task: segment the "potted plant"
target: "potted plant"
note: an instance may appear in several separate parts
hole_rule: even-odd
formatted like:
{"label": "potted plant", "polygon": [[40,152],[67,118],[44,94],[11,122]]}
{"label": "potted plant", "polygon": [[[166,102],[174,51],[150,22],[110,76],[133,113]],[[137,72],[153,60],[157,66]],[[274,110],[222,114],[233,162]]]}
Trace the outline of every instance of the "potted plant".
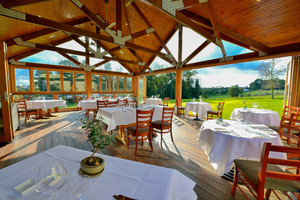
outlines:
{"label": "potted plant", "polygon": [[91,177],[99,175],[103,172],[105,163],[104,159],[101,158],[93,155],[96,153],[96,152],[104,148],[108,145],[112,145],[115,140],[114,136],[106,133],[103,129],[104,127],[104,123],[102,122],[102,118],[101,116],[99,121],[95,121],[84,118],[80,120],[83,125],[82,128],[83,128],[89,133],[88,137],[92,144],[94,148],[92,155],[83,159],[80,164],[81,164],[81,167],[79,172],[82,174],[88,175]]}

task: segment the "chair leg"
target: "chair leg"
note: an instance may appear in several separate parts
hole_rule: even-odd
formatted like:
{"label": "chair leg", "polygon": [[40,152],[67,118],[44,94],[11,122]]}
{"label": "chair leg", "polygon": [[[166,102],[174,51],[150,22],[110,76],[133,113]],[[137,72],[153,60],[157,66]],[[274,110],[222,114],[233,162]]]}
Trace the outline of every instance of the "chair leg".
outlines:
{"label": "chair leg", "polygon": [[136,141],[135,150],[135,156],[137,156],[137,150],[138,142],[138,138],[136,136],[136,140],[134,141]]}
{"label": "chair leg", "polygon": [[37,121],[38,118],[38,114],[36,110],[35,115]]}
{"label": "chair leg", "polygon": [[170,133],[172,142],[174,143],[172,133],[172,125],[170,128]]}
{"label": "chair leg", "polygon": [[163,134],[162,129],[161,132],[161,148],[162,146]]}
{"label": "chair leg", "polygon": [[152,140],[152,130],[148,136],[149,143],[151,148],[151,151],[153,151]]}
{"label": "chair leg", "polygon": [[126,142],[127,148],[129,148],[129,137],[127,132],[127,144]]}
{"label": "chair leg", "polygon": [[27,113],[25,113],[25,118],[24,116],[25,120],[25,125],[27,122]]}
{"label": "chair leg", "polygon": [[272,190],[268,189],[267,189],[265,195],[267,200],[268,198],[269,200],[271,193]]}
{"label": "chair leg", "polygon": [[234,167],[235,171],[234,169],[234,177],[232,187],[231,193],[234,195],[235,195],[237,186],[238,178],[238,172],[236,164]]}

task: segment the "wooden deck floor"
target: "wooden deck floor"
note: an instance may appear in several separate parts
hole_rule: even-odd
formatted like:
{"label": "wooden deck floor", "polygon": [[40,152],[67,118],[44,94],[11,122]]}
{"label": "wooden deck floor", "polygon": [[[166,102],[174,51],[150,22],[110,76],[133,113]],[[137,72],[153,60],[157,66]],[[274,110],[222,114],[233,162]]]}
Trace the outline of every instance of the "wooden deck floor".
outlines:
{"label": "wooden deck floor", "polygon": [[[167,167],[176,169],[197,183],[194,189],[198,196],[198,199],[208,200],[213,199],[220,199],[224,200],[231,199],[245,199],[239,191],[235,196],[231,195],[231,190],[232,182],[218,176],[208,161],[206,154],[200,150],[196,140],[197,135],[201,122],[196,122],[189,119],[183,119],[175,116],[173,123],[173,131],[174,143],[172,143],[169,134],[165,134],[162,149],[160,146],[160,135],[153,139],[154,149],[152,153],[147,142],[138,146],[138,155],[134,157],[134,144],[131,143],[129,149],[118,140],[113,146],[108,147],[101,152],[108,155],[127,159],[145,163]],[[13,142],[0,147],[0,169],[24,159],[58,145],[64,145],[86,150],[91,151],[92,147],[87,140],[87,134],[81,129],[81,125],[79,121],[84,116],[84,112],[80,111],[70,112],[56,113],[57,117],[37,120],[31,119],[25,124],[21,120],[21,126],[19,130],[15,132],[15,138]]]}

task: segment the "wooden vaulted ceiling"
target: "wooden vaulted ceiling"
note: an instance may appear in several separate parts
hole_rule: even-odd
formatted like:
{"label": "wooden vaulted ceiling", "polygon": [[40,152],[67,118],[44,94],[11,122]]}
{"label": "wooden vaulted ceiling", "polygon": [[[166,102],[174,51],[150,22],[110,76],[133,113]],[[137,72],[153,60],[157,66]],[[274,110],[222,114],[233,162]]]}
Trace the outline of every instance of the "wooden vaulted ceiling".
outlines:
{"label": "wooden vaulted ceiling", "polygon": [[[6,41],[8,48],[8,57],[11,64],[25,64],[18,60],[44,50],[51,50],[59,53],[86,70],[90,70],[112,60],[117,61],[130,72],[136,74],[153,73],[149,66],[157,55],[173,65],[170,68],[156,71],[161,72],[180,68],[187,69],[254,60],[275,57],[300,54],[300,5],[297,0],[247,0],[243,1],[225,0],[105,0],[0,0],[0,41]],[[166,43],[177,29],[181,29],[181,25],[189,27],[208,40],[196,49],[186,60],[182,60],[180,55],[175,59],[170,50],[166,47]],[[223,54],[223,58],[193,63],[188,62],[211,42],[220,47]],[[67,41],[74,40],[87,48],[85,41],[79,41],[78,36],[86,36],[94,40],[99,50],[87,50],[83,52],[70,49],[65,49],[54,47]],[[223,43],[224,40],[252,50],[252,53],[234,56],[227,56]],[[70,57],[70,54],[101,58],[101,62],[89,68],[79,63]],[[184,50],[179,43],[179,54]],[[100,46],[108,52],[100,51]],[[161,53],[163,48],[166,53]]]}

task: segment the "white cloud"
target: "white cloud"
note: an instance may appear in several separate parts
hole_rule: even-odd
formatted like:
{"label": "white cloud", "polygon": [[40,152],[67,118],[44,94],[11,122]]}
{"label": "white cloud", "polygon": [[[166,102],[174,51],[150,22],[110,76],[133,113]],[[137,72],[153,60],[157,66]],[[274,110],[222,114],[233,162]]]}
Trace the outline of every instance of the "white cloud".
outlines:
{"label": "white cloud", "polygon": [[241,70],[234,68],[226,68],[222,69],[216,68],[209,68],[211,69],[206,69],[208,73],[202,73],[201,75],[201,69],[198,70],[198,74],[193,77],[193,78],[197,79],[201,79],[201,87],[218,87],[220,86],[225,87],[229,87],[234,85],[238,85],[241,87],[249,86],[249,84],[258,78],[258,73],[252,70]]}

